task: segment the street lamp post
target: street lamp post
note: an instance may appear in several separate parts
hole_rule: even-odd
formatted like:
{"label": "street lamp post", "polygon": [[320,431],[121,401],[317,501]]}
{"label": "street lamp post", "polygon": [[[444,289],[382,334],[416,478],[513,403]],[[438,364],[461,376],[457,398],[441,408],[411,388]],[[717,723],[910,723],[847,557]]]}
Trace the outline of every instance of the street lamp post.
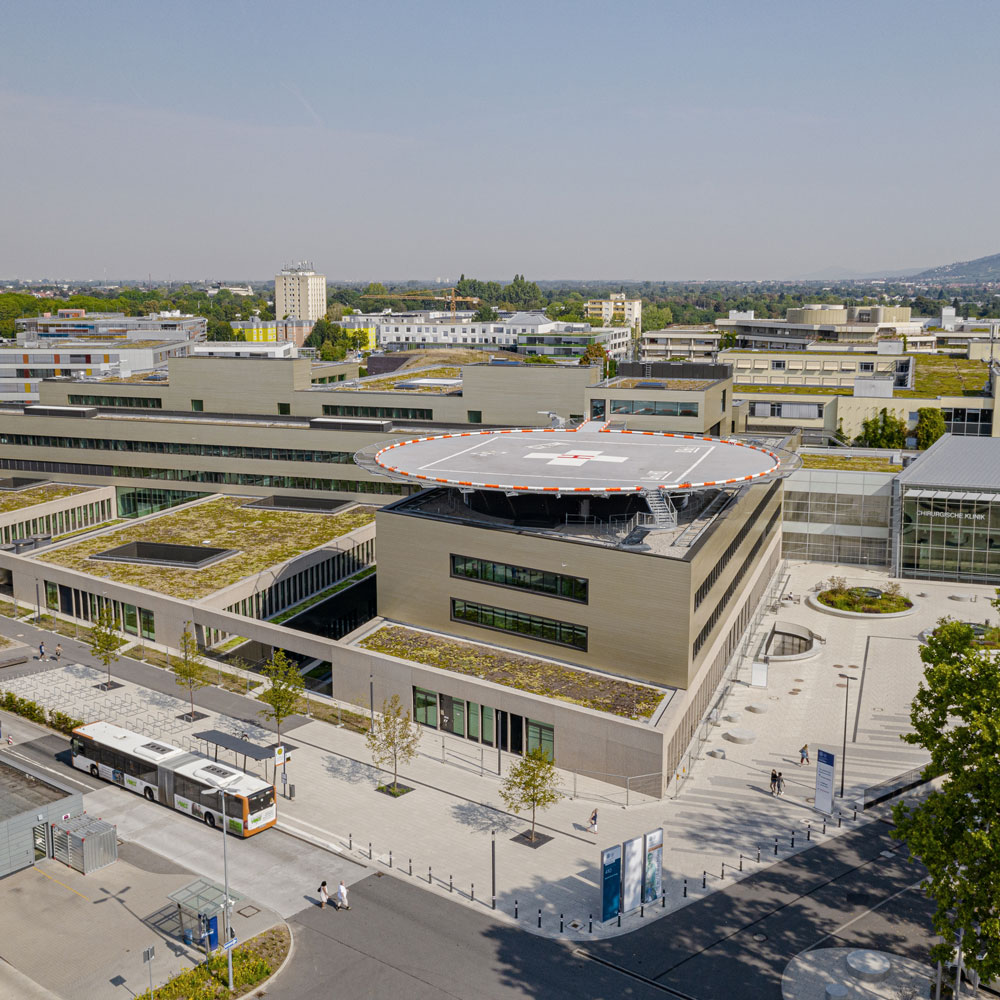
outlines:
{"label": "street lamp post", "polygon": [[223,912],[224,916],[223,927],[225,938],[227,955],[228,985],[230,993],[233,989],[232,948],[227,946],[231,938],[229,886],[228,877],[228,866],[227,843],[228,839],[227,824],[226,794],[224,789],[219,789],[222,808],[222,825],[224,864],[224,891],[225,895]]}
{"label": "street lamp post", "polygon": [[370,673],[370,718],[371,726],[374,727],[374,705],[373,682],[373,673]]}
{"label": "street lamp post", "polygon": [[40,622],[40,597],[39,582],[37,578],[35,580],[36,608],[36,615],[35,619],[36,625]]}
{"label": "street lamp post", "polygon": [[857,679],[848,674],[840,673],[838,676],[846,681],[844,722],[842,754],[842,774],[841,779],[840,798],[844,797],[846,766],[846,747],[849,704],[849,698],[850,682]]}

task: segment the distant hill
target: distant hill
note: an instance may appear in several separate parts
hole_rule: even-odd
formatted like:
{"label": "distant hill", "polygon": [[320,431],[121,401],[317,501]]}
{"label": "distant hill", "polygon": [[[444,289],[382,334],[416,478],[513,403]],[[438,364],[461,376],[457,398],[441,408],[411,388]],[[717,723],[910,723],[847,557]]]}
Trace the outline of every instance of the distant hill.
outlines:
{"label": "distant hill", "polygon": [[930,269],[914,275],[915,279],[940,282],[957,281],[967,282],[992,281],[1000,281],[1000,254],[994,254],[969,261],[958,262]]}

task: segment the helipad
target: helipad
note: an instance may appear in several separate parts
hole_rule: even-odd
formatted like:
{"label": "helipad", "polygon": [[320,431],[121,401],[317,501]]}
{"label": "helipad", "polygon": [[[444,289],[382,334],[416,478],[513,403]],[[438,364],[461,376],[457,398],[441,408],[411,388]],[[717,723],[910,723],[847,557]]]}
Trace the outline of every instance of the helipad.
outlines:
{"label": "helipad", "polygon": [[489,490],[544,492],[634,492],[651,489],[686,490],[734,485],[778,474],[781,462],[778,456],[765,448],[729,440],[690,435],[613,430],[590,433],[545,428],[468,432],[413,439],[387,445],[375,452],[374,463],[389,477]]}

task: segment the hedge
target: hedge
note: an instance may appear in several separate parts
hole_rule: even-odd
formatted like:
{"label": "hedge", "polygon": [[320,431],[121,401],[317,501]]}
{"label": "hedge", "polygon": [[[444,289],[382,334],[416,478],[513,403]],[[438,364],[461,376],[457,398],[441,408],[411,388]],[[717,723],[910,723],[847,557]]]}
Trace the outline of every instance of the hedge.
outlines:
{"label": "hedge", "polygon": [[18,715],[40,725],[46,725],[69,736],[73,729],[84,724],[82,720],[74,718],[63,712],[55,710],[46,710],[43,706],[32,700],[20,697],[12,692],[8,691],[1,694],[0,701],[0,708]]}

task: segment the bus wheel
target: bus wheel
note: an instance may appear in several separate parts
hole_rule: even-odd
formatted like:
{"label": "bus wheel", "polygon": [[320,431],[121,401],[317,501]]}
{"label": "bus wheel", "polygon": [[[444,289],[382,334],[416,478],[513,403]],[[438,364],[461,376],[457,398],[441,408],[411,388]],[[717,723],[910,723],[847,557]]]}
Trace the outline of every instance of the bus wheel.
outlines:
{"label": "bus wheel", "polygon": [[90,768],[90,774],[95,778],[99,776],[99,771],[97,765],[91,763]]}
{"label": "bus wheel", "polygon": [[205,815],[205,821],[210,827],[215,828],[215,818],[213,814],[207,812]]}
{"label": "bus wheel", "polygon": [[151,802],[154,801],[154,797],[153,790],[147,787],[144,791],[145,798]]}

